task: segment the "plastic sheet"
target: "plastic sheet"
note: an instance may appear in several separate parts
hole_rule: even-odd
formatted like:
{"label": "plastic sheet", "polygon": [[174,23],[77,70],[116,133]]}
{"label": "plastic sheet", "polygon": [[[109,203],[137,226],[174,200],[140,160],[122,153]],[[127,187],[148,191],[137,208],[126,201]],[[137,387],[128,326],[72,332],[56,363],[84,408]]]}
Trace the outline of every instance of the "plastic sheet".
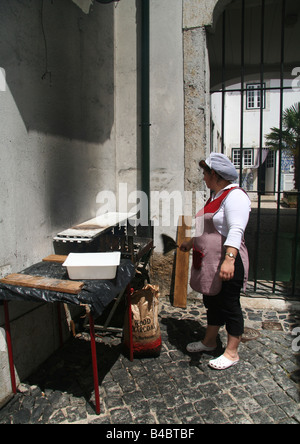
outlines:
{"label": "plastic sheet", "polygon": [[[135,275],[135,268],[133,263],[129,260],[121,260],[120,264],[117,269],[117,273],[115,279],[109,280],[83,280],[84,286],[80,293],[75,295],[71,294],[29,287],[24,287],[11,285],[0,283],[0,300],[22,301],[41,302],[60,302],[73,304],[77,305],[82,304],[88,304],[94,317],[100,316],[107,305],[128,285]],[[36,276],[42,276],[59,279],[69,279],[66,268],[60,264],[52,262],[40,262],[20,272]]]}

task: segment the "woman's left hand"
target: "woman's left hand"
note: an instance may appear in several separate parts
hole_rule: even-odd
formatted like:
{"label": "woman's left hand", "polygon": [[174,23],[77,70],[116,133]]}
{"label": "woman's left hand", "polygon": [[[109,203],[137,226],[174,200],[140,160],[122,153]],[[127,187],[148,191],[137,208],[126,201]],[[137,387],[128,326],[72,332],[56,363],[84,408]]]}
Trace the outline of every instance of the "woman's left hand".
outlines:
{"label": "woman's left hand", "polygon": [[235,260],[230,258],[225,258],[221,266],[219,275],[221,279],[226,281],[232,279],[234,275],[235,265]]}

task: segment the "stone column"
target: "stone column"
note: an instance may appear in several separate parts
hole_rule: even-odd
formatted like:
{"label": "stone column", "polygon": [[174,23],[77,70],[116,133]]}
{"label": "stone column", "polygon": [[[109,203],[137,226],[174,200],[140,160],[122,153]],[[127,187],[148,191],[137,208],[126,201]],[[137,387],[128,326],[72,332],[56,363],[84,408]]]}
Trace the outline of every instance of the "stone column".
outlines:
{"label": "stone column", "polygon": [[183,33],[184,53],[184,82],[185,104],[185,190],[192,191],[199,190],[199,168],[198,164],[200,159],[205,158],[209,150],[210,107],[209,104],[209,67],[206,46],[206,32],[204,26],[190,29],[185,28]]}
{"label": "stone column", "polygon": [[184,83],[185,105],[185,190],[189,191],[204,190],[204,186],[201,175],[198,170],[198,164],[199,160],[206,157],[210,151],[210,81],[209,64],[207,46],[207,37],[206,30],[207,26],[212,27],[215,17],[229,0],[183,0],[183,37],[184,59]]}

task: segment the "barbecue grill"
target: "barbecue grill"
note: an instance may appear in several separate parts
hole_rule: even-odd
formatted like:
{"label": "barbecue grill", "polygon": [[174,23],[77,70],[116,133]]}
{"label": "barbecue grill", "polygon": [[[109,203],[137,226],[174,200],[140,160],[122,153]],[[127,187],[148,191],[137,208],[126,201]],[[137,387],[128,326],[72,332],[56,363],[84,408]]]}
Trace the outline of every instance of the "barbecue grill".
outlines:
{"label": "barbecue grill", "polygon": [[60,232],[54,236],[54,247],[56,254],[68,254],[71,252],[96,252],[121,251],[121,257],[125,259],[131,259],[134,264],[138,264],[143,259],[145,255],[150,255],[153,248],[153,236],[149,237],[148,227],[144,227],[138,224],[135,218],[136,214],[132,213],[109,212],[102,215],[96,218],[91,219]]}

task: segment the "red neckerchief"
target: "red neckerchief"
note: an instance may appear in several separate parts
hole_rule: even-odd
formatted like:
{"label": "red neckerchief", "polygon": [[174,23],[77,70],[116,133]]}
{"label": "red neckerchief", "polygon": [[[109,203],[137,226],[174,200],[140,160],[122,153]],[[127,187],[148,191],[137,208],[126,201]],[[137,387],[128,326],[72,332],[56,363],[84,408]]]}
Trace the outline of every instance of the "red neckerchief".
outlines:
{"label": "red neckerchief", "polygon": [[214,213],[219,209],[222,202],[226,197],[232,190],[238,188],[236,187],[232,187],[228,189],[223,191],[221,195],[217,198],[213,200],[212,201],[210,197],[206,204],[204,208],[204,212],[205,214],[210,213]]}
{"label": "red neckerchief", "polygon": [[212,200],[209,198],[204,207],[197,213],[196,217],[199,217],[204,215],[202,214],[213,213],[214,213],[219,209],[222,202],[225,199],[229,192],[233,190],[233,189],[237,189],[239,187],[232,187],[228,189],[223,191],[221,195],[216,199]]}

